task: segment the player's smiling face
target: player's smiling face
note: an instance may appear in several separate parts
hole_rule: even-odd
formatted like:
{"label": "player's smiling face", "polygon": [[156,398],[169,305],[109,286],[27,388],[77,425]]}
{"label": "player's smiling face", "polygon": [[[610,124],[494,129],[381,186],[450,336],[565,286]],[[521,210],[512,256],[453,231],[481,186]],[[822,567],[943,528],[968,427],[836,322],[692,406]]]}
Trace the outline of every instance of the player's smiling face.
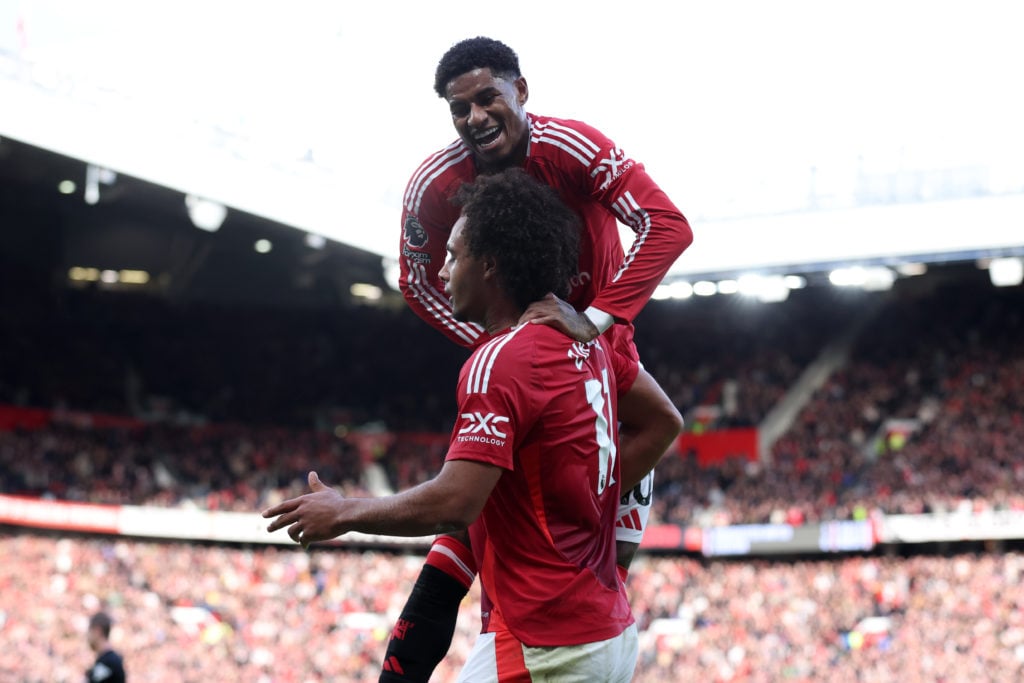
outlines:
{"label": "player's smiling face", "polygon": [[445,285],[445,292],[451,301],[453,318],[461,322],[469,322],[484,323],[485,303],[483,299],[485,262],[469,253],[463,233],[467,217],[461,216],[453,227],[447,245],[448,257],[438,276]]}
{"label": "player's smiling face", "polygon": [[528,141],[529,129],[526,112],[524,108],[528,95],[526,80],[521,77],[512,81],[493,75],[488,67],[467,72],[451,80],[446,86],[446,99],[449,105],[454,125],[459,135],[482,164],[489,169],[496,170],[520,164],[525,158]]}

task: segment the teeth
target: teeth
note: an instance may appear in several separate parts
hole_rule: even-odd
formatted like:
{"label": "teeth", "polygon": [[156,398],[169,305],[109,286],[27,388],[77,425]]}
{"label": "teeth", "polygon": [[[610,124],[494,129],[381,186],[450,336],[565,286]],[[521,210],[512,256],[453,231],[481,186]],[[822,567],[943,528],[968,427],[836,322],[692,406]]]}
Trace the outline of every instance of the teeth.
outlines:
{"label": "teeth", "polygon": [[480,131],[474,132],[474,139],[479,140],[490,136],[494,134],[499,130],[499,126],[494,126],[494,127]]}

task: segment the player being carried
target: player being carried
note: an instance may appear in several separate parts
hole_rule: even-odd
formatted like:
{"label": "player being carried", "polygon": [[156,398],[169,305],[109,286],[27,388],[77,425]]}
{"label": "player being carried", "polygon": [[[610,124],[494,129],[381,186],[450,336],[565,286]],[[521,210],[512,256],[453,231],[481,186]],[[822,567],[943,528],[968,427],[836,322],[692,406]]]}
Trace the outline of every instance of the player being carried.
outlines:
{"label": "player being carried", "polygon": [[[579,268],[565,299],[550,296],[530,306],[521,320],[549,324],[582,343],[601,337],[615,358],[618,380],[623,499],[617,519],[618,561],[623,577],[639,544],[649,511],[653,467],[682,431],[682,419],[676,407],[640,363],[633,340],[632,322],[670,267],[693,240],[688,221],[642,167],[601,132],[579,121],[536,115],[525,110],[529,91],[515,52],[499,41],[479,36],[453,45],[438,62],[433,88],[447,102],[458,139],[426,159],[410,178],[403,200],[401,254],[401,288],[410,307],[427,322],[459,344],[475,349],[490,338],[486,329],[455,317],[439,278],[446,243],[460,212],[451,200],[460,187],[476,177],[515,167],[552,187],[582,220]],[[448,535],[436,538],[389,645],[380,681],[425,681],[449,648],[460,602],[468,590],[476,572],[465,537]],[[620,222],[632,229],[636,237],[627,253],[623,249],[618,228]]]}
{"label": "player being carried", "polygon": [[461,673],[459,681],[583,680],[598,683],[628,683],[634,672],[638,646],[637,631],[616,566],[615,516],[620,495],[614,367],[601,339],[582,344],[547,326],[518,323],[527,306],[551,291],[564,294],[578,263],[578,218],[551,189],[515,168],[477,179],[458,193],[463,212],[446,240],[448,259],[440,272],[455,320],[479,323],[490,338],[464,363],[458,382],[458,415],[443,468],[434,479],[397,494],[380,498],[346,498],[309,473],[310,493],[267,509],[270,531],[286,527],[291,537],[305,546],[349,531],[410,536],[469,528],[484,601],[483,629]]}

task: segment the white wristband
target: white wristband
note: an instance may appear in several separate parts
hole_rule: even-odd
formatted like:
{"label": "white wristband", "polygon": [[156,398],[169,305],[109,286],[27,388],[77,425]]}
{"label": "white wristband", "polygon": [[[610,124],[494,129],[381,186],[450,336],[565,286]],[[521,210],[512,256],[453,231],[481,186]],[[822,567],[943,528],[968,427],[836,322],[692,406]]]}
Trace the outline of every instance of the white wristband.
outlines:
{"label": "white wristband", "polygon": [[583,313],[591,320],[600,333],[604,333],[614,322],[614,318],[609,314],[592,306],[586,309]]}

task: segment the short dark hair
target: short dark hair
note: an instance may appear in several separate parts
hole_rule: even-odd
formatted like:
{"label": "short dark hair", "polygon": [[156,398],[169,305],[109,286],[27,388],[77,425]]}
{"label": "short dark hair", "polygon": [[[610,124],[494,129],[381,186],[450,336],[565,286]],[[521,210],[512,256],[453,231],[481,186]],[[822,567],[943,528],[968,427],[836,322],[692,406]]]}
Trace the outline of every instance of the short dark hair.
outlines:
{"label": "short dark hair", "polygon": [[476,257],[492,257],[497,261],[499,282],[522,310],[551,292],[564,299],[568,297],[571,278],[578,272],[579,252],[579,217],[560,198],[555,190],[528,175],[520,168],[514,167],[495,174],[478,176],[474,182],[463,185],[455,198],[467,220],[462,231],[468,253]]}
{"label": "short dark hair", "polygon": [[89,621],[89,629],[99,629],[104,638],[108,638],[110,633],[113,622],[110,616],[103,612],[99,612],[92,615]]}
{"label": "short dark hair", "polygon": [[493,75],[512,81],[521,77],[518,55],[508,46],[501,42],[487,37],[476,37],[463,40],[455,44],[443,55],[438,64],[435,73],[434,89],[439,97],[444,98],[447,84],[456,77],[478,68],[489,68]]}

